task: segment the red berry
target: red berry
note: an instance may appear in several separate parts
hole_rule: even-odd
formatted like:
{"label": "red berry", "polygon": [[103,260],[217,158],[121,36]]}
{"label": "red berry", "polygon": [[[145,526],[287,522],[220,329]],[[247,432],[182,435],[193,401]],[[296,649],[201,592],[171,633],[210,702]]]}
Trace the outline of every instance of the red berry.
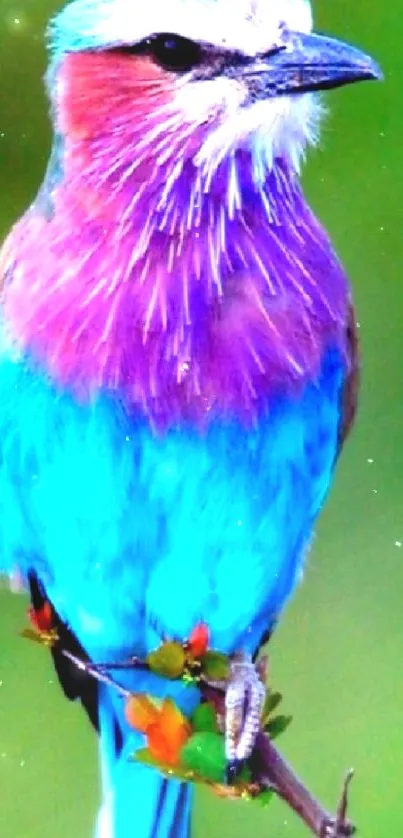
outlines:
{"label": "red berry", "polygon": [[188,645],[191,653],[195,658],[201,658],[206,652],[209,645],[209,631],[208,626],[204,623],[199,623],[194,628],[190,636]]}

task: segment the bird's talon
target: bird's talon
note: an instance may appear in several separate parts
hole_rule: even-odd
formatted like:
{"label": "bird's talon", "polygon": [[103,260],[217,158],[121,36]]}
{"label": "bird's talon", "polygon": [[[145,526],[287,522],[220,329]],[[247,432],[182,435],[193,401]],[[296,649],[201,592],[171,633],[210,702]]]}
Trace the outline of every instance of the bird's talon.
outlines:
{"label": "bird's talon", "polygon": [[226,768],[226,777],[225,777],[227,785],[232,785],[235,781],[239,775],[242,768],[243,763],[236,759],[228,761]]}
{"label": "bird's talon", "polygon": [[231,671],[225,697],[225,740],[227,763],[227,782],[232,783],[239,774],[243,764],[251,755],[260,725],[261,714],[265,698],[266,690],[259,673],[250,658],[240,653],[233,656],[231,663]]}

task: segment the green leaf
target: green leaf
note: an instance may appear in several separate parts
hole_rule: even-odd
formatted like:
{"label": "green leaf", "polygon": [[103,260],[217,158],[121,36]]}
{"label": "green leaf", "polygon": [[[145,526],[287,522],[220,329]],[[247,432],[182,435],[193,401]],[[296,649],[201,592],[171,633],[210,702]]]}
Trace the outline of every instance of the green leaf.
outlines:
{"label": "green leaf", "polygon": [[265,701],[263,711],[263,715],[266,716],[270,715],[277,707],[281,702],[283,697],[281,693],[279,692],[268,690]]}
{"label": "green leaf", "polygon": [[269,788],[263,790],[254,798],[261,806],[265,807],[270,804],[271,801],[274,796],[274,790]]}
{"label": "green leaf", "polygon": [[278,706],[282,700],[282,693],[272,691],[268,689],[267,692],[266,697],[261,716],[261,723],[264,730],[269,722],[273,712]]}
{"label": "green leaf", "polygon": [[193,734],[181,750],[180,755],[181,763],[189,769],[197,773],[202,777],[207,780],[218,783],[224,783],[226,763],[225,748],[224,737],[212,732],[198,732]]}
{"label": "green leaf", "polygon": [[166,642],[157,650],[150,653],[147,657],[147,662],[149,667],[152,672],[163,677],[174,680],[178,678],[183,674],[185,663],[185,652],[182,646],[176,642]]}
{"label": "green leaf", "polygon": [[219,733],[219,729],[218,725],[216,712],[212,704],[204,702],[198,705],[191,718],[192,726],[195,732],[208,732]]}
{"label": "green leaf", "polygon": [[278,715],[270,720],[265,727],[265,731],[269,736],[271,740],[276,738],[286,730],[292,720],[292,716]]}
{"label": "green leaf", "polygon": [[230,663],[227,655],[216,651],[210,650],[201,658],[202,671],[207,679],[213,681],[220,681],[228,679],[230,672]]}

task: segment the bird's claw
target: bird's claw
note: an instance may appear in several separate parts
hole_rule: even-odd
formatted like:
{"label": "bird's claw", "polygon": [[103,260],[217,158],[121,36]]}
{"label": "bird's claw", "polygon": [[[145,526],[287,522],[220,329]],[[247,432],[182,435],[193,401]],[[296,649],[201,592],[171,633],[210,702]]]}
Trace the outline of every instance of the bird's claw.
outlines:
{"label": "bird's claw", "polygon": [[257,670],[251,659],[238,652],[231,660],[231,671],[226,690],[225,701],[225,743],[227,764],[226,779],[228,784],[232,784],[239,774],[244,763],[251,755],[260,726],[261,715],[266,693],[265,687]]}
{"label": "bird's claw", "polygon": [[242,768],[243,762],[237,759],[233,760],[227,760],[226,771],[225,778],[227,785],[233,785],[239,775]]}

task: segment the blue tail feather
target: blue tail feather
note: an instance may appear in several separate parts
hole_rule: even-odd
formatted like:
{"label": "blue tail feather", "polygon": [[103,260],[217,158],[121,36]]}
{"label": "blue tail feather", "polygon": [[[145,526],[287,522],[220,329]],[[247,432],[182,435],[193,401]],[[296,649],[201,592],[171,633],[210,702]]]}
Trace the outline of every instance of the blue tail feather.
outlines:
{"label": "blue tail feather", "polygon": [[98,819],[96,838],[189,838],[191,809],[193,791],[189,785],[165,778],[152,768],[131,762],[124,758],[119,760],[115,768],[113,788],[107,791]]}

